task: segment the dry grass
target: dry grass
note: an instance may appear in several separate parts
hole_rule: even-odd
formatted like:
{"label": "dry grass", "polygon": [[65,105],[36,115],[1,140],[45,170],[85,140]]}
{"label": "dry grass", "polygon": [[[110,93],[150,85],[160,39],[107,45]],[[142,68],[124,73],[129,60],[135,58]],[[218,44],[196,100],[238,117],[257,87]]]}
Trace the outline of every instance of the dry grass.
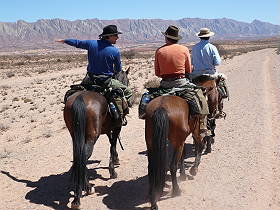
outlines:
{"label": "dry grass", "polygon": [[243,40],[235,41],[217,41],[212,43],[217,47],[217,48],[221,56],[225,59],[230,59],[234,57],[235,56],[250,52],[268,48],[277,48],[277,52],[279,55],[280,42],[280,38],[274,38],[270,39],[259,40],[247,41],[241,41]]}
{"label": "dry grass", "polygon": [[11,152],[6,150],[5,148],[1,153],[0,151],[0,159],[9,158],[11,153]]}

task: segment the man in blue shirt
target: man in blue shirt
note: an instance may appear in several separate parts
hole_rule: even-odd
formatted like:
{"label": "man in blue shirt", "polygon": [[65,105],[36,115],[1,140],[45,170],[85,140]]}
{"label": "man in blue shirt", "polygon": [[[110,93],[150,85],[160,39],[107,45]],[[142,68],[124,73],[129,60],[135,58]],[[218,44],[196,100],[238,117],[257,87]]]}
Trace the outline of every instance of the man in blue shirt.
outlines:
{"label": "man in blue shirt", "polygon": [[[82,84],[95,83],[99,85],[115,88],[120,88],[124,90],[124,94],[129,104],[131,104],[130,100],[132,96],[132,92],[131,89],[121,83],[117,80],[111,78],[122,70],[121,57],[119,49],[112,45],[119,39],[118,35],[123,33],[118,31],[116,25],[108,25],[103,28],[103,33],[99,35],[100,40],[87,40],[65,39],[55,40],[56,42],[63,43],[79,48],[84,49],[88,51],[88,59],[87,74],[85,78],[83,79]],[[119,106],[119,108],[122,113],[122,108],[121,110]]]}

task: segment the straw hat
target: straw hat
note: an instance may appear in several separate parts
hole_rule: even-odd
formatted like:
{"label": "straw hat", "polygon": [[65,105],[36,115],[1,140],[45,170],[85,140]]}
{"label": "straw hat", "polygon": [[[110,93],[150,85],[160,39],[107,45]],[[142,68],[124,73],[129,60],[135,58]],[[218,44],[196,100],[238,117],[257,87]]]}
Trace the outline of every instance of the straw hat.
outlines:
{"label": "straw hat", "polygon": [[196,33],[196,36],[201,37],[210,37],[214,35],[215,33],[210,31],[210,29],[206,28],[201,28],[199,33]]}

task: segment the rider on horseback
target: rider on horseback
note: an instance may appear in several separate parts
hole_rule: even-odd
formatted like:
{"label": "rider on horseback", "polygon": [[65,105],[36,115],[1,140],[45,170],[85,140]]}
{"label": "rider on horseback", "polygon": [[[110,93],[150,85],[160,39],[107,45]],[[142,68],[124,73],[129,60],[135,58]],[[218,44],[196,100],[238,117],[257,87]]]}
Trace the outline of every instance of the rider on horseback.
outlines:
{"label": "rider on horseback", "polygon": [[[166,31],[167,32],[162,32],[165,37],[166,44],[156,50],[155,57],[155,74],[162,79],[160,83],[160,88],[178,88],[191,87],[195,88],[195,85],[190,83],[186,76],[192,72],[191,64],[191,60],[190,55],[188,48],[182,45],[177,44],[182,37],[178,34],[179,32],[179,28],[175,26],[169,26]],[[196,91],[200,101],[201,110],[199,114],[200,127],[200,131],[202,138],[209,135],[207,128],[207,121],[206,117],[209,112],[206,100],[201,90]],[[184,98],[184,94],[180,97]]]}
{"label": "rider on horseback", "polygon": [[219,89],[219,94],[221,94],[221,98],[219,101],[218,110],[220,112],[216,115],[223,115],[222,108],[222,99],[228,97],[228,92],[227,87],[225,83],[225,79],[226,79],[225,75],[217,72],[215,66],[222,64],[221,63],[221,58],[217,49],[213,44],[209,43],[209,41],[210,37],[214,35],[215,33],[210,31],[210,29],[206,28],[201,28],[199,33],[195,34],[200,38],[200,42],[193,46],[192,51],[192,58],[193,70],[190,76],[191,79],[194,79],[201,75],[208,75],[213,76],[216,80],[216,82],[219,81],[217,85]]}
{"label": "rider on horseback", "polygon": [[[119,50],[112,44],[116,44],[117,38],[118,40],[118,35],[123,33],[118,31],[116,25],[109,25],[103,28],[103,33],[99,35],[100,40],[86,40],[66,39],[56,40],[56,42],[65,43],[69,45],[79,48],[88,50],[88,59],[87,74],[80,85],[93,84],[107,88],[119,88],[123,90],[123,94],[127,101],[129,106],[133,105],[131,101],[132,95],[132,90],[114,78],[116,74],[122,71],[121,58]],[[116,103],[121,115],[121,120],[123,120],[123,107]]]}

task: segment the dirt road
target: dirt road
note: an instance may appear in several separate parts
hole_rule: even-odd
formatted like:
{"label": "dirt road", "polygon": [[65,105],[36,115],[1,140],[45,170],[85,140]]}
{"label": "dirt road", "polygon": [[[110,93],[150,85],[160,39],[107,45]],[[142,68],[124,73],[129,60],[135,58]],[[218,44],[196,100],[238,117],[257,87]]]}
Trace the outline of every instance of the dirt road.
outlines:
{"label": "dirt road", "polygon": [[[274,49],[266,49],[235,57],[225,62],[217,69],[228,76],[228,84],[230,91],[230,101],[225,102],[226,120],[218,120],[216,141],[211,154],[204,155],[196,177],[188,176],[188,180],[179,184],[183,192],[181,196],[172,198],[168,194],[158,203],[160,210],[233,210],[237,209],[250,210],[280,210],[280,190],[279,153],[280,149],[279,134],[279,124],[280,56],[276,54]],[[61,99],[68,85],[83,76],[84,68],[74,70],[44,75],[34,75],[30,78],[13,78],[0,81],[1,86],[0,115],[2,121],[0,127],[0,184],[1,188],[0,197],[0,209],[7,210],[27,210],[66,209],[72,199],[68,189],[69,170],[72,158],[72,143],[63,121]],[[107,168],[109,153],[109,141],[103,136],[98,140],[88,166],[92,182],[95,186],[95,194],[82,198],[82,206],[84,210],[92,210],[115,209],[122,210],[145,209],[150,206],[146,199],[148,187],[147,166],[147,157],[145,156],[144,121],[137,119],[137,106],[134,106],[128,118],[128,126],[124,127],[121,135],[125,151],[118,148],[121,164],[116,170],[118,174],[118,179],[110,180]],[[191,153],[185,161],[189,165],[194,159]],[[188,137],[187,146],[192,142]],[[167,184],[172,185],[168,180]]]}

